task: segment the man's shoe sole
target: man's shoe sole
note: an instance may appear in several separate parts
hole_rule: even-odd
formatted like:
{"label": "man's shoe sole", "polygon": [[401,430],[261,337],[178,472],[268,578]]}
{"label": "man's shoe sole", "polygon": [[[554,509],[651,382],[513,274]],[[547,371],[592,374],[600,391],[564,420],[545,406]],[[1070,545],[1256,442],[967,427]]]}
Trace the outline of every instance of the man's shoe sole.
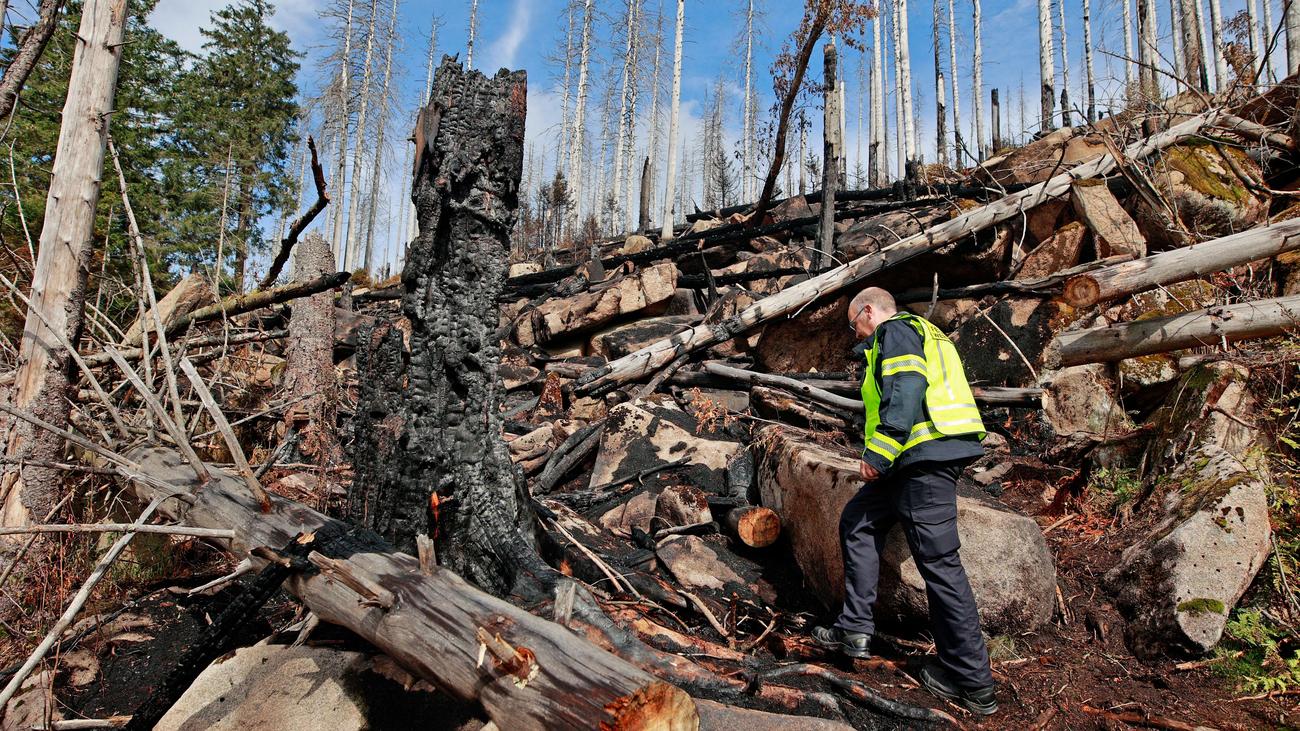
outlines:
{"label": "man's shoe sole", "polygon": [[982,705],[975,702],[958,694],[951,693],[928,682],[928,678],[923,673],[921,680],[924,687],[932,693],[939,697],[957,704],[976,714],[985,716],[992,715],[997,712],[998,708],[996,701],[990,704]]}

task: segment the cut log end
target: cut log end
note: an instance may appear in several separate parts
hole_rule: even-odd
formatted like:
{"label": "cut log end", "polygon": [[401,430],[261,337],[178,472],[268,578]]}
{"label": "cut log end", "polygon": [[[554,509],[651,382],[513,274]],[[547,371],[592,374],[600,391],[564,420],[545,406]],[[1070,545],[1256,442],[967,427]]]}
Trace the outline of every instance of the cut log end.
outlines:
{"label": "cut log end", "polygon": [[733,536],[747,546],[755,548],[764,548],[774,543],[780,535],[781,528],[780,519],[772,509],[759,506],[746,506],[734,509],[725,515],[724,522]]}
{"label": "cut log end", "polygon": [[1068,279],[1064,285],[1064,298],[1072,306],[1078,308],[1088,307],[1097,303],[1100,297],[1100,286],[1091,276],[1081,275]]}
{"label": "cut log end", "polygon": [[697,729],[699,725],[698,713],[693,700],[686,692],[675,686],[662,682],[654,682],[629,695],[620,697],[605,706],[611,717],[600,724],[601,731],[639,731],[652,729],[670,731]]}

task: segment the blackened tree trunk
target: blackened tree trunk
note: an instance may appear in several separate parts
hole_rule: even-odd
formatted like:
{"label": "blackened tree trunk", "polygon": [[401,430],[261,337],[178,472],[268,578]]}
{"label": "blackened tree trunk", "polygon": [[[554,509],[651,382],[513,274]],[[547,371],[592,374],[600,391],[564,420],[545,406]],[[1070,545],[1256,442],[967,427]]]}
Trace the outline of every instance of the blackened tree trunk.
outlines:
{"label": "blackened tree trunk", "polygon": [[[436,75],[429,104],[421,112],[415,131],[416,157],[413,199],[420,224],[403,273],[403,313],[409,322],[409,357],[401,358],[402,337],[393,330],[370,342],[368,354],[361,359],[363,391],[359,410],[353,515],[403,550],[414,552],[418,534],[434,536],[438,562],[494,594],[516,593],[532,599],[540,578],[549,572],[537,554],[522,476],[514,469],[500,436],[497,321],[497,298],[502,288],[510,236],[516,217],[523,157],[526,73],[501,71],[491,79],[446,57]],[[368,423],[385,425],[381,433],[361,433]],[[374,440],[387,440],[371,451]]]}

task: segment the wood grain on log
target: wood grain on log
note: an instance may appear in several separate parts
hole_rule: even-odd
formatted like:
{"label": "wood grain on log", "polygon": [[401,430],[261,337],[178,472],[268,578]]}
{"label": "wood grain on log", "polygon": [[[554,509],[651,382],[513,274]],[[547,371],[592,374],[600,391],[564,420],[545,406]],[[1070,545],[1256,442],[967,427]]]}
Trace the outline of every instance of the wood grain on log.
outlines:
{"label": "wood grain on log", "polygon": [[764,548],[774,543],[779,538],[781,525],[779,517],[771,508],[760,506],[741,506],[727,512],[722,517],[723,524],[729,529],[730,533],[745,545],[754,548]]}
{"label": "wood grain on log", "polygon": [[1252,229],[1207,242],[1156,254],[1145,258],[1121,263],[1070,278],[1065,282],[1064,294],[1066,301],[1074,307],[1085,307],[1156,287],[1202,276],[1291,251],[1300,249],[1300,218]]}
{"label": "wood grain on log", "polygon": [[[869,255],[807,280],[757,302],[722,323],[701,325],[632,353],[584,375],[575,385],[575,390],[584,394],[604,392],[628,381],[644,377],[681,355],[728,340],[762,323],[791,312],[808,303],[852,285],[867,276],[993,225],[1019,216],[1040,203],[1065,196],[1075,181],[1105,174],[1117,166],[1114,156],[1106,154],[1025,190],[972,210]],[[1124,151],[1127,158],[1142,158],[1197,133],[1206,125],[1216,121],[1219,112],[1213,111],[1186,120],[1162,132],[1132,144]]]}
{"label": "wood grain on log", "polygon": [[1048,361],[1058,363],[1061,367],[1100,362],[1112,362],[1140,356],[1194,347],[1216,347],[1225,342],[1273,336],[1300,327],[1300,295],[1284,297],[1210,308],[1173,316],[1118,324],[1102,328],[1069,332],[1058,335],[1048,353]]}

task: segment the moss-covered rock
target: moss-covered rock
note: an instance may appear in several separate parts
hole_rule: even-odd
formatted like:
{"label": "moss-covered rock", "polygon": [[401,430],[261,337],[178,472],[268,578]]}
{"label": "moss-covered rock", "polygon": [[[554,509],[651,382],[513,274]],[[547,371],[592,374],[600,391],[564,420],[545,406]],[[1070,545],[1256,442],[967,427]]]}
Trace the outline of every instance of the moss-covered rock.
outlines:
{"label": "moss-covered rock", "polygon": [[1125,549],[1117,566],[1106,574],[1106,585],[1116,598],[1116,605],[1128,621],[1126,637],[1133,652],[1147,657],[1179,652],[1202,653],[1211,651],[1220,639],[1230,611],[1249,586],[1268,555],[1271,534],[1265,485],[1230,453],[1212,443],[1204,443],[1157,487],[1164,518],[1139,542]]}
{"label": "moss-covered rock", "polygon": [[1173,246],[1224,236],[1250,228],[1262,222],[1267,215],[1270,202],[1269,195],[1247,184],[1257,185],[1263,178],[1258,164],[1240,150],[1204,143],[1185,143],[1165,150],[1152,165],[1151,180],[1176,216],[1176,222],[1194,236],[1190,240],[1171,230],[1163,219],[1170,211],[1154,211],[1144,201],[1137,204],[1137,222],[1150,241]]}
{"label": "moss-covered rock", "polygon": [[1188,370],[1172,388],[1164,403],[1145,423],[1152,435],[1145,459],[1148,477],[1175,471],[1203,446],[1209,444],[1223,449],[1249,466],[1254,466],[1253,448],[1259,444],[1259,432],[1249,426],[1253,422],[1256,404],[1247,387],[1249,372],[1246,368],[1229,362],[1214,362],[1200,365]]}

